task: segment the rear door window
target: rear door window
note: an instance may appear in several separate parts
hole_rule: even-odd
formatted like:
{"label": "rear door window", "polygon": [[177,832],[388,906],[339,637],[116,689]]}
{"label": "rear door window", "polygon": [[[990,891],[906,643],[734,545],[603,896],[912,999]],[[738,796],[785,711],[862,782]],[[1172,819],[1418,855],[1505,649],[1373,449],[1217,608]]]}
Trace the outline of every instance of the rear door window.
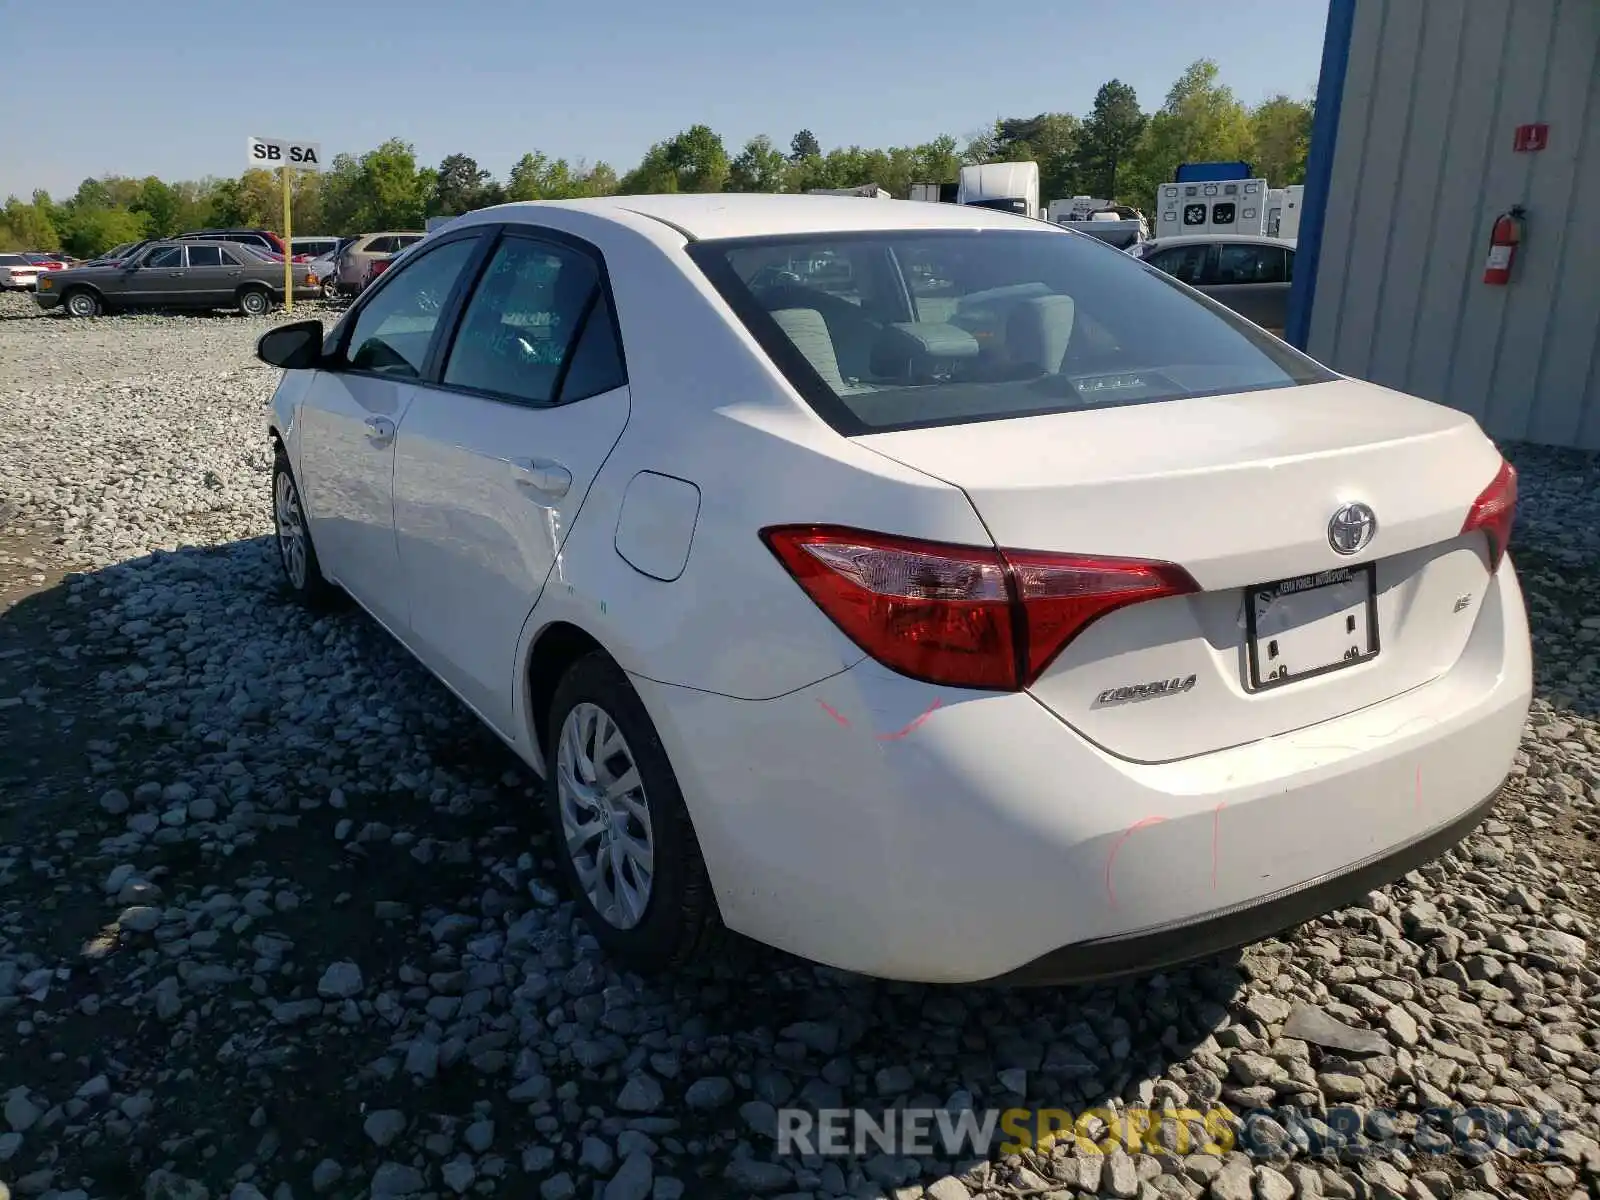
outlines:
{"label": "rear door window", "polygon": [[1282,248],[1251,243],[1223,243],[1218,246],[1213,266],[1204,282],[1215,285],[1229,285],[1282,283],[1287,279]]}
{"label": "rear door window", "polygon": [[538,406],[556,403],[569,356],[599,297],[600,273],[593,259],[578,250],[522,236],[507,236],[497,247],[465,308],[443,375],[442,383]]}
{"label": "rear door window", "polygon": [[187,248],[187,259],[189,267],[218,267],[223,265],[222,253],[219,247],[203,245],[192,245]]}

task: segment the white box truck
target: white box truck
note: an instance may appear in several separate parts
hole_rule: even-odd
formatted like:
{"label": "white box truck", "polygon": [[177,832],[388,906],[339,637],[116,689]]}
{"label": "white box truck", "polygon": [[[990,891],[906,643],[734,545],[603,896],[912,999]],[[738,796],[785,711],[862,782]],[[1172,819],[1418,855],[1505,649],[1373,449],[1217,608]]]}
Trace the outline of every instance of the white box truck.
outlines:
{"label": "white box truck", "polygon": [[1268,186],[1265,179],[1239,179],[1162,184],[1157,190],[1154,236],[1158,238],[1184,235],[1232,233],[1262,235],[1266,233]]}
{"label": "white box truck", "polygon": [[1278,230],[1273,236],[1291,240],[1297,240],[1304,195],[1304,185],[1292,185],[1284,188],[1284,200]]}
{"label": "white box truck", "polygon": [[961,169],[956,203],[1002,210],[1040,219],[1043,215],[1039,200],[1040,188],[1038,163],[1033,162],[1014,162],[966,166]]}

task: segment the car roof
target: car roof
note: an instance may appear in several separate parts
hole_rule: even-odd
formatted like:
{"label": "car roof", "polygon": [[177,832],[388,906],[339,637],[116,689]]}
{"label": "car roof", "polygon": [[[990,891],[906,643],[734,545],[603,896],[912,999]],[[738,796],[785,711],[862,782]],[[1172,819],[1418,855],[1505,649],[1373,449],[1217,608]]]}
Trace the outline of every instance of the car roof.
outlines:
{"label": "car roof", "polygon": [[541,209],[559,208],[623,220],[630,214],[655,219],[697,239],[711,239],[861,231],[1009,229],[1063,232],[1059,226],[1001,211],[970,206],[875,199],[850,196],[749,193],[712,193],[706,194],[627,195],[557,201],[526,201],[497,206],[470,214],[473,224],[487,220],[539,223]]}
{"label": "car roof", "polygon": [[1205,234],[1161,236],[1149,239],[1146,245],[1158,245],[1162,247],[1227,242],[1282,246],[1294,249],[1296,238],[1280,238],[1253,234],[1209,233]]}

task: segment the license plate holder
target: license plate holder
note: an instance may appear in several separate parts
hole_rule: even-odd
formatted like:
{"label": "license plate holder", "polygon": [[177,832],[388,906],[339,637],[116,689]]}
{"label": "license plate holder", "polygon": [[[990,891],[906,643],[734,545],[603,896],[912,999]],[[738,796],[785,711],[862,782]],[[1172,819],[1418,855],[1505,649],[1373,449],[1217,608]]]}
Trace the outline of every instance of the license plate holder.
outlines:
{"label": "license plate holder", "polygon": [[1289,578],[1246,588],[1244,601],[1248,676],[1250,691],[1264,691],[1353,666],[1376,657],[1380,650],[1376,598],[1376,567],[1372,563]]}

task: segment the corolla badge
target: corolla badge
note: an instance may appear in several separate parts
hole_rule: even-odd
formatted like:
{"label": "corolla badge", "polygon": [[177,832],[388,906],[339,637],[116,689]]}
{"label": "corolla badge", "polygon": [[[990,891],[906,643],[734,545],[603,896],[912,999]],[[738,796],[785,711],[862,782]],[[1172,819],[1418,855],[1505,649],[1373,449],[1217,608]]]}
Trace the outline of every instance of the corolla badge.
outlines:
{"label": "corolla badge", "polygon": [[1333,514],[1328,525],[1328,541],[1333,550],[1342,555],[1352,555],[1365,548],[1372,540],[1377,530],[1378,522],[1373,509],[1365,503],[1351,502],[1340,506]]}
{"label": "corolla badge", "polygon": [[1105,690],[1097,695],[1094,706],[1098,707],[1185,693],[1193,689],[1197,683],[1197,675],[1191,675],[1133,685],[1126,685]]}

